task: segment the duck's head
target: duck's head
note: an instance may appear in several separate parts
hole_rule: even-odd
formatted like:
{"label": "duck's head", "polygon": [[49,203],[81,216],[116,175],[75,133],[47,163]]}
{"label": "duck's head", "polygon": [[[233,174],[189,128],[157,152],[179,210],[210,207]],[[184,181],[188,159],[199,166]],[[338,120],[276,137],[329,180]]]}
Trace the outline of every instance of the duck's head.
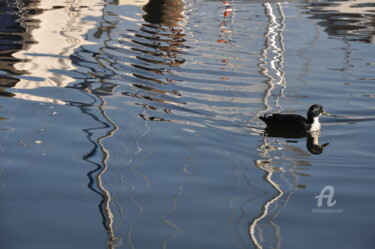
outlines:
{"label": "duck's head", "polygon": [[327,114],[324,110],[322,106],[318,104],[313,104],[315,105],[312,105],[309,109],[307,113],[307,117],[312,119],[315,118],[319,117],[321,115],[327,115]]}

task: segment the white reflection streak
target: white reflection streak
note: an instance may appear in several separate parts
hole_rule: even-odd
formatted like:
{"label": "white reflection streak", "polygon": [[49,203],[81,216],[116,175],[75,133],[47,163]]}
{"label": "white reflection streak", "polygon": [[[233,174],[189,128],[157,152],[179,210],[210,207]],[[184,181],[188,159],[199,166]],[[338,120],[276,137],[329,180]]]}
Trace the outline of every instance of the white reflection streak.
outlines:
{"label": "white reflection streak", "polygon": [[108,160],[110,156],[110,153],[105,147],[102,143],[102,140],[106,138],[112,137],[119,128],[108,118],[103,110],[102,115],[113,125],[113,129],[109,133],[109,134],[105,136],[98,139],[98,143],[102,151],[104,156],[103,161],[103,169],[99,172],[97,176],[97,180],[98,188],[102,191],[104,204],[104,211],[107,221],[108,236],[107,243],[107,248],[110,249],[117,247],[118,245],[115,244],[115,241],[119,241],[121,243],[121,238],[116,238],[115,233],[113,226],[114,222],[114,216],[110,206],[112,199],[110,192],[104,187],[102,177],[108,168]]}
{"label": "white reflection streak", "polygon": [[[134,231],[134,228],[136,224],[139,220],[143,212],[144,208],[141,203],[136,200],[136,197],[147,191],[150,185],[150,182],[148,178],[144,175],[140,173],[137,169],[138,168],[145,164],[146,159],[148,155],[152,154],[152,153],[154,149],[152,148],[150,152],[146,152],[141,162],[135,166],[131,167],[132,172],[143,180],[145,184],[144,188],[139,191],[139,192],[132,195],[129,198],[134,205],[138,208],[138,212],[132,222],[130,223],[129,228],[128,235],[127,233],[129,247],[133,249],[135,249],[136,248],[133,242],[133,237],[132,235]],[[151,130],[148,124],[148,120],[145,120],[144,125],[146,129],[144,133],[139,137],[136,140],[136,147],[137,149],[135,153],[134,152],[134,157],[138,154],[142,152],[142,146],[140,145],[140,141],[144,138],[149,134]],[[149,143],[150,147],[152,147],[151,140],[151,136],[149,139]],[[143,114],[146,114],[146,110],[144,110]]]}
{"label": "white reflection streak", "polygon": [[[103,177],[107,171],[109,167],[108,162],[110,158],[110,152],[103,143],[103,140],[108,139],[113,136],[120,129],[109,117],[106,113],[105,108],[106,102],[102,98],[98,97],[100,116],[104,119],[100,122],[106,126],[99,128],[93,128],[93,130],[98,130],[103,131],[103,133],[99,133],[99,137],[93,137],[92,142],[97,143],[98,151],[100,151],[101,156],[95,160],[95,152],[91,157],[93,158],[88,162],[92,162],[96,165],[100,166],[100,168],[95,176],[95,181],[97,188],[97,192],[102,196],[102,201],[99,207],[103,216],[103,220],[105,229],[107,233],[106,249],[114,249],[122,244],[122,239],[115,236],[115,231],[114,227],[115,217],[111,208],[111,205],[114,199],[104,183]],[[91,136],[96,133],[91,130]]]}
{"label": "white reflection streak", "polygon": [[[269,3],[265,3],[264,6],[266,10],[266,14],[269,19],[269,24],[265,36],[266,38],[265,47],[262,51],[262,62],[261,66],[263,69],[262,73],[267,77],[269,86],[265,93],[264,102],[267,112],[273,108],[269,102],[269,98],[274,97],[274,102],[280,111],[282,108],[279,104],[279,98],[283,97],[283,92],[286,87],[285,80],[285,76],[283,70],[283,53],[284,49],[282,33],[285,27],[284,19],[285,19],[281,3],[276,4],[280,16],[280,20],[278,23],[278,19],[274,13],[273,7]],[[272,178],[274,171],[268,164],[258,160],[255,164],[266,172],[266,181],[279,193],[266,202],[263,208],[262,213],[259,217],[253,220],[249,227],[249,233],[252,240],[257,249],[262,249],[262,246],[256,235],[256,228],[260,226],[259,222],[271,213],[270,206],[278,201],[283,196],[284,192],[276,182]],[[263,157],[266,158],[266,154],[270,150],[266,148],[271,148],[266,139],[263,146],[262,146],[264,153]],[[272,223],[271,225],[275,227],[275,237],[276,241],[280,242],[279,231],[277,224]],[[277,86],[281,86],[279,93],[271,94]],[[278,214],[277,212],[274,216],[275,218]]]}
{"label": "white reflection streak", "polygon": [[[262,50],[262,55],[263,59],[261,59],[263,63],[261,66],[263,69],[263,73],[268,79],[269,88],[266,91],[266,95],[264,99],[264,103],[266,106],[266,111],[273,109],[269,103],[270,96],[273,96],[275,105],[280,109],[282,109],[278,102],[279,98],[283,96],[283,92],[286,86],[285,81],[285,76],[283,70],[283,54],[284,48],[283,41],[283,37],[282,33],[285,27],[284,20],[285,19],[281,4],[277,2],[277,7],[281,18],[279,23],[278,20],[270,3],[265,3],[264,6],[266,9],[266,14],[269,18],[269,23],[266,34],[265,33],[266,38],[265,49]],[[276,86],[280,84],[281,88],[278,93],[272,93]]]}
{"label": "white reflection streak", "polygon": [[268,182],[278,191],[278,195],[274,197],[265,204],[263,209],[263,213],[258,218],[254,219],[254,220],[250,226],[249,231],[252,240],[258,249],[259,249],[263,248],[260,244],[256,236],[256,232],[255,230],[258,223],[260,221],[268,215],[271,204],[275,203],[282,195],[283,197],[283,192],[277,183],[275,183],[272,179],[273,169],[266,166],[268,165],[261,162],[257,161],[257,165],[267,172],[266,177],[267,182]]}
{"label": "white reflection streak", "polygon": [[37,96],[29,94],[16,92],[12,92],[14,93],[14,97],[17,98],[25,100],[41,102],[48,103],[52,103],[61,105],[65,105],[66,103],[66,102],[61,100],[52,98]]}

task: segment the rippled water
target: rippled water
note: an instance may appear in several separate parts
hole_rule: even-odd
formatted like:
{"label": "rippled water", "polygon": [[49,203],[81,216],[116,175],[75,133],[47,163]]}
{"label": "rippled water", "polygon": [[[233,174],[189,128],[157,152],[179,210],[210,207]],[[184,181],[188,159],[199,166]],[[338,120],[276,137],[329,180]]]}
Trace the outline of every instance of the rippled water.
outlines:
{"label": "rippled water", "polygon": [[[1,248],[180,248],[373,248],[375,166],[374,147],[375,101],[374,75],[375,57],[375,6],[370,0],[320,2],[200,1],[185,0],[115,1],[86,0],[76,1],[14,1],[0,3],[0,135],[0,214]],[[322,134],[309,137],[283,137],[264,135],[264,125],[257,117],[267,112],[283,112],[304,114],[310,105],[318,102],[333,116],[321,118]],[[319,206],[319,194],[326,195]]]}

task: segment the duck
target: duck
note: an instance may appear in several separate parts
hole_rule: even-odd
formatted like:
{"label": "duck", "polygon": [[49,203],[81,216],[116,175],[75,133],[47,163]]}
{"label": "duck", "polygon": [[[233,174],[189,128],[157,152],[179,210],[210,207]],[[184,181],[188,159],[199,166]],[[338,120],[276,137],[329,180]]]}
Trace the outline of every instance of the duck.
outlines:
{"label": "duck", "polygon": [[323,107],[319,104],[315,104],[310,106],[307,113],[307,118],[300,115],[292,114],[284,114],[268,113],[263,116],[258,117],[267,124],[266,130],[276,131],[297,133],[306,132],[312,132],[319,131],[321,127],[319,120],[319,116],[324,115],[329,116],[329,114],[324,111]]}

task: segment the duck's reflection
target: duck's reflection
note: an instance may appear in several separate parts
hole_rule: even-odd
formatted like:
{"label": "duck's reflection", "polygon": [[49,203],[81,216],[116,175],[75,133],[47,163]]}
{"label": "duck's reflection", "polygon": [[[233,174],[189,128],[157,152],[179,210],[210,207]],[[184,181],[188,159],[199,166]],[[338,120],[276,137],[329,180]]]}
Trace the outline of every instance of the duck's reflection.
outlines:
{"label": "duck's reflection", "polygon": [[[271,130],[265,130],[263,134],[264,135],[268,137],[279,137],[289,139],[295,139],[306,138],[306,147],[308,151],[312,154],[319,154],[323,153],[325,146],[326,148],[329,144],[330,143],[319,144],[320,131],[299,133],[287,132]],[[289,140],[288,142],[293,142],[298,143],[298,141]]]}
{"label": "duck's reflection", "polygon": [[323,153],[324,148],[328,146],[329,144],[330,143],[319,144],[318,137],[319,139],[319,135],[314,135],[316,136],[307,136],[306,145],[306,146],[310,153],[315,154],[319,154]]}

